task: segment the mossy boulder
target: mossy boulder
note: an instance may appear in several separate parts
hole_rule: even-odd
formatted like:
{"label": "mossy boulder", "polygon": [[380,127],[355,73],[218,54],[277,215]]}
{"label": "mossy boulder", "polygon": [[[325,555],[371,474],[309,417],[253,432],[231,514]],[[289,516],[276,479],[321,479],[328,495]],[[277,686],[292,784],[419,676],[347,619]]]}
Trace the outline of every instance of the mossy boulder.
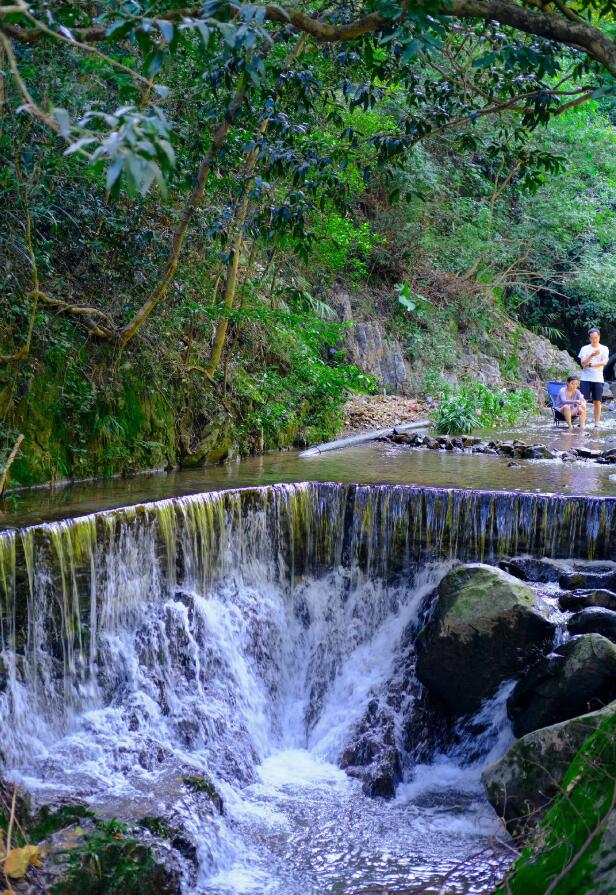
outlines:
{"label": "mossy boulder", "polygon": [[522,736],[534,730],[561,722],[600,708],[616,698],[616,646],[601,634],[583,634],[561,645],[552,653],[531,667],[515,687],[508,701],[508,711],[516,736]]}
{"label": "mossy boulder", "polygon": [[558,793],[565,775],[576,754],[593,731],[607,718],[616,718],[616,700],[604,708],[557,724],[542,728],[525,735],[514,743],[503,757],[485,769],[481,777],[487,798],[513,834],[517,835],[540,821],[546,808]]}
{"label": "mossy boulder", "polygon": [[417,676],[426,687],[439,698],[448,713],[456,716],[476,712],[484,698],[492,696],[502,681],[518,673],[540,655],[553,640],[555,626],[537,610],[534,592],[526,585],[502,570],[481,564],[467,564],[454,569],[444,577],[438,588],[432,617],[417,639]]}
{"label": "mossy boulder", "polygon": [[524,845],[519,857],[493,895],[546,895],[549,891],[559,895],[616,895],[616,812],[614,808],[614,782],[616,766],[616,715],[612,712],[607,714],[585,741],[571,762],[554,798],[536,827],[527,827]]}

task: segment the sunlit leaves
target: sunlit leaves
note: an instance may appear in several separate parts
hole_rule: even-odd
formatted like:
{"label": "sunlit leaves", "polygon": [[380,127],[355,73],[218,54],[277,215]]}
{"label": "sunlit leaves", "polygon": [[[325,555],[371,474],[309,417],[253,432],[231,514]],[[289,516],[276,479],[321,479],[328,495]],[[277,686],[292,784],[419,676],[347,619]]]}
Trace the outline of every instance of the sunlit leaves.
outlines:
{"label": "sunlit leaves", "polygon": [[111,114],[93,111],[82,117],[73,132],[79,136],[64,153],[68,156],[86,148],[90,153],[91,164],[100,163],[106,165],[106,189],[116,194],[122,181],[131,193],[146,193],[155,182],[165,194],[167,180],[175,164],[175,153],[170,142],[169,126],[162,110],[156,107],[143,111],[131,106],[124,106]]}

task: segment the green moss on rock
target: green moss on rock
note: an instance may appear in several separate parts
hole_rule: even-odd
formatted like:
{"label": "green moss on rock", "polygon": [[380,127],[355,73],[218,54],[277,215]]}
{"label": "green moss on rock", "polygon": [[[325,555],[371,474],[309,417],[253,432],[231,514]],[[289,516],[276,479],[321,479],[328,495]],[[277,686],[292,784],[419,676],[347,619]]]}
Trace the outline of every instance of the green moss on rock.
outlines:
{"label": "green moss on rock", "polygon": [[557,796],[526,847],[495,895],[544,895],[548,891],[558,895],[614,895],[616,891],[616,721],[616,714],[611,713],[586,740],[567,770]]}
{"label": "green moss on rock", "polygon": [[483,564],[468,564],[453,570],[444,577],[439,586],[433,616],[417,641],[417,674],[420,681],[439,699],[450,714],[461,715],[476,712],[484,698],[492,696],[501,682],[519,672],[542,652],[543,648],[552,642],[554,627],[535,607],[535,597],[531,589],[504,571]]}

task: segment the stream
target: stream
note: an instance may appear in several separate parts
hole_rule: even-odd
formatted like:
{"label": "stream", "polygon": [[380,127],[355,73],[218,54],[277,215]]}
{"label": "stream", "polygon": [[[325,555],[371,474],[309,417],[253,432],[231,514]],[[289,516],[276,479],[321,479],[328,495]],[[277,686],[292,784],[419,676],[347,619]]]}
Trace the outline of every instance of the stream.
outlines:
{"label": "stream", "polygon": [[[163,818],[195,846],[192,858],[181,857],[184,892],[199,895],[370,895],[417,892],[490,893],[512,857],[480,784],[481,769],[504,753],[513,738],[504,708],[509,682],[443,745],[430,721],[418,723],[421,689],[414,675],[414,644],[441,576],[459,560],[495,561],[509,555],[608,557],[616,539],[616,501],[599,498],[561,498],[535,494],[396,486],[303,483],[207,492],[9,530],[0,535],[1,657],[0,715],[4,725],[0,755],[5,775],[28,788],[36,805],[78,800],[104,816],[136,822],[145,817]],[[394,799],[371,798],[364,790],[394,754],[399,782]],[[224,798],[224,814],[217,813],[208,795],[185,784],[196,775],[204,775]],[[371,744],[368,755],[345,772],[340,766],[362,738]]]}

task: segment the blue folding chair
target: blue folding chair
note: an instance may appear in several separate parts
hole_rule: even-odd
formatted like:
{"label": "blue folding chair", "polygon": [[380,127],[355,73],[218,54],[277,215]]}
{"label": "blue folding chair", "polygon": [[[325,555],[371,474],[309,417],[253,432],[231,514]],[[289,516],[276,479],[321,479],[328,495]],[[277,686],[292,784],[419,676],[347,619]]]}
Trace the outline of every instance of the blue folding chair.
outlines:
{"label": "blue folding chair", "polygon": [[550,401],[553,414],[553,418],[555,426],[559,426],[561,422],[566,422],[564,415],[560,411],[556,409],[554,402],[560,390],[566,383],[554,381],[547,381],[547,390]]}

